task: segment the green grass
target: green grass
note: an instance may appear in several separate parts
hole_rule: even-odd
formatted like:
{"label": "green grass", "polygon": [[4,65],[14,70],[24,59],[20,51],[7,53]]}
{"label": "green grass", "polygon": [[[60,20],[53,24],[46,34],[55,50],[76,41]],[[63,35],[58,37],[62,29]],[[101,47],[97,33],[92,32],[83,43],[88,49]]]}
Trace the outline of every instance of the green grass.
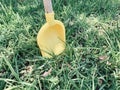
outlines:
{"label": "green grass", "polygon": [[[64,23],[66,30],[66,48],[64,52],[60,55],[54,57],[50,59],[43,58],[40,53],[39,49],[37,45],[36,38],[38,32],[41,26],[45,23],[44,10],[43,4],[42,0],[0,0],[0,90],[120,90],[120,0],[53,0],[53,6],[55,14],[56,19],[60,20]],[[51,73],[44,78],[43,73],[47,72],[50,71]]]}

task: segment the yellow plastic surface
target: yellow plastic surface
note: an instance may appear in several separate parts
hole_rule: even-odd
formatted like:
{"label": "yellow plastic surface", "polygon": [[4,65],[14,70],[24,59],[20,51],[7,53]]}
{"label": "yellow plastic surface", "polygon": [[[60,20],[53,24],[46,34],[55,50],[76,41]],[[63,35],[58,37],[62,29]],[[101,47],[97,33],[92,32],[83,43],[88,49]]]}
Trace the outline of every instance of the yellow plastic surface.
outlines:
{"label": "yellow plastic surface", "polygon": [[42,27],[38,33],[37,38],[37,42],[40,49],[43,57],[50,58],[53,56],[51,55],[57,55],[63,52],[65,48],[65,28],[62,22],[58,21],[59,20],[54,20],[54,13],[48,13],[44,15],[46,16],[46,20],[47,21]]}

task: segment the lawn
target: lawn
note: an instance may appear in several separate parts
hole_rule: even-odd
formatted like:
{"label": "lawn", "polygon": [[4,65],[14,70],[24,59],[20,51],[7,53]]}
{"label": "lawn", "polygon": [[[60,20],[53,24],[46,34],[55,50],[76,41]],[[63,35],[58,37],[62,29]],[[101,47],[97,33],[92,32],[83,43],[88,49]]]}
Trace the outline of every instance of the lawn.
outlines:
{"label": "lawn", "polygon": [[54,55],[53,58],[47,59],[49,58],[43,58],[40,53],[36,40],[37,34],[41,27],[45,22],[44,8],[42,0],[0,0],[0,90],[120,90],[120,0],[52,0],[53,4],[53,8],[55,13],[55,18],[62,21],[64,23],[66,30],[66,48],[63,53],[57,56]]}

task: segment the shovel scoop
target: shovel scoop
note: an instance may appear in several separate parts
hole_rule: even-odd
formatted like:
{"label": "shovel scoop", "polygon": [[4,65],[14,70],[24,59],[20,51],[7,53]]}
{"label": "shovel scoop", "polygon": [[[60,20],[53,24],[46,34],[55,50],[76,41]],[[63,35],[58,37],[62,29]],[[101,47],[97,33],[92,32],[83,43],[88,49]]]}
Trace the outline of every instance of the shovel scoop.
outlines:
{"label": "shovel scoop", "polygon": [[53,54],[54,55],[58,55],[64,51],[65,47],[65,28],[62,22],[59,21],[54,19],[54,13],[52,8],[52,4],[51,0],[43,0],[44,4],[45,11],[46,23],[43,25],[38,33],[37,38],[37,42],[41,52],[42,56],[47,58],[51,58]]}

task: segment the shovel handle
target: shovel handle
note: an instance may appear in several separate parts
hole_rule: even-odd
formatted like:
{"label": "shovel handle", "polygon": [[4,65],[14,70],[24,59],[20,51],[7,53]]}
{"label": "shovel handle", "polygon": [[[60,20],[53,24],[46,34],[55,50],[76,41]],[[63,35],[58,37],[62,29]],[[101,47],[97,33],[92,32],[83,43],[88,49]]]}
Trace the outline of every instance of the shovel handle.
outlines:
{"label": "shovel handle", "polygon": [[53,11],[52,5],[52,1],[50,0],[43,0],[45,11],[45,13],[52,13]]}

